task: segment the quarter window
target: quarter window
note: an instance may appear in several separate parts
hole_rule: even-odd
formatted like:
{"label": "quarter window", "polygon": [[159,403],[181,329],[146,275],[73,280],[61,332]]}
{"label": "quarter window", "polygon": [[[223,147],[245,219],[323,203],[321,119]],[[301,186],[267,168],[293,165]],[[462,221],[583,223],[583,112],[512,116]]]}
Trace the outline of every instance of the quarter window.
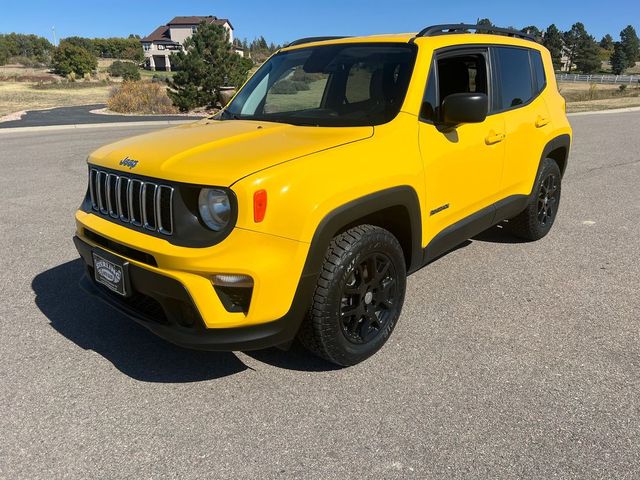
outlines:
{"label": "quarter window", "polygon": [[540,52],[536,50],[531,50],[531,58],[536,79],[537,89],[537,93],[540,93],[546,86],[546,76],[543,62],[542,57]]}
{"label": "quarter window", "polygon": [[502,109],[510,109],[528,103],[533,97],[532,73],[529,55],[529,51],[525,49],[502,47],[497,47],[496,52],[500,69],[500,93]]}

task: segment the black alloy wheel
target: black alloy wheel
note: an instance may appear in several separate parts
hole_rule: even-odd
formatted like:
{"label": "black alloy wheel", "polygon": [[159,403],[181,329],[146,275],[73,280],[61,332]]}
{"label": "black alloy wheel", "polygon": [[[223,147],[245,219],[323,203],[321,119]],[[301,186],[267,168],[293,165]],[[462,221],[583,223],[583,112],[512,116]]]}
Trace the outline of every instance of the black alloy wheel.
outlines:
{"label": "black alloy wheel", "polygon": [[544,179],[541,184],[538,197],[538,219],[543,227],[555,218],[557,201],[558,185],[559,184],[558,179],[554,173],[550,173]]}
{"label": "black alloy wheel", "polygon": [[396,270],[387,254],[375,252],[369,255],[360,261],[356,268],[354,268],[344,288],[340,312],[340,323],[344,336],[351,342],[357,344],[364,344],[374,339],[382,331],[389,320],[395,316],[395,312],[398,308]]}

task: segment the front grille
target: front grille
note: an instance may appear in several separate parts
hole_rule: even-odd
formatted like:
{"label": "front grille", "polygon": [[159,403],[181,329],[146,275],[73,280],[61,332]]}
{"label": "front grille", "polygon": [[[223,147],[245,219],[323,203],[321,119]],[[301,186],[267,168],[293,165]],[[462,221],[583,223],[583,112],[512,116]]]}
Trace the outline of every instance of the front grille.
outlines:
{"label": "front grille", "polygon": [[173,207],[173,201],[174,187],[163,185],[126,176],[119,175],[91,168],[89,179],[89,189],[92,207],[94,211],[122,222],[166,235],[172,235],[174,230]]}

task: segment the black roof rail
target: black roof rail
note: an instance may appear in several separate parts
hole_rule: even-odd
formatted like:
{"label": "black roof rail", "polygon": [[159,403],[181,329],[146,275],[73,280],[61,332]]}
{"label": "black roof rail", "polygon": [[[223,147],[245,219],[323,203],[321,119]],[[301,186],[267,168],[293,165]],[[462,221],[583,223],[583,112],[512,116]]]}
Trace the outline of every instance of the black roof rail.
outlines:
{"label": "black roof rail", "polygon": [[414,38],[429,37],[450,34],[468,33],[469,30],[474,30],[476,33],[499,34],[519,38],[536,42],[536,37],[518,30],[496,27],[487,25],[467,24],[443,24],[441,25],[435,25],[427,27],[420,31]]}
{"label": "black roof rail", "polygon": [[347,36],[319,36],[317,37],[308,37],[299,39],[292,42],[285,46],[284,48],[310,43],[331,40],[336,40],[338,39],[351,38]]}

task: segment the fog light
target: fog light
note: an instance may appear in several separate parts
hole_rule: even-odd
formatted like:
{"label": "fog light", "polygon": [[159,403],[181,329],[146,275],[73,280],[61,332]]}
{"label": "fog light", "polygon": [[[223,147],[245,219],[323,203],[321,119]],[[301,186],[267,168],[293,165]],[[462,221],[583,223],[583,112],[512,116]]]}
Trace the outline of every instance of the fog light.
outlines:
{"label": "fog light", "polygon": [[253,287],[253,279],[247,275],[233,274],[218,274],[213,277],[212,281],[215,286],[226,287],[249,288]]}
{"label": "fog light", "polygon": [[247,275],[233,274],[219,274],[212,277],[212,281],[215,291],[224,307],[228,312],[237,313],[241,312],[246,315],[248,313],[253,292],[253,279]]}

